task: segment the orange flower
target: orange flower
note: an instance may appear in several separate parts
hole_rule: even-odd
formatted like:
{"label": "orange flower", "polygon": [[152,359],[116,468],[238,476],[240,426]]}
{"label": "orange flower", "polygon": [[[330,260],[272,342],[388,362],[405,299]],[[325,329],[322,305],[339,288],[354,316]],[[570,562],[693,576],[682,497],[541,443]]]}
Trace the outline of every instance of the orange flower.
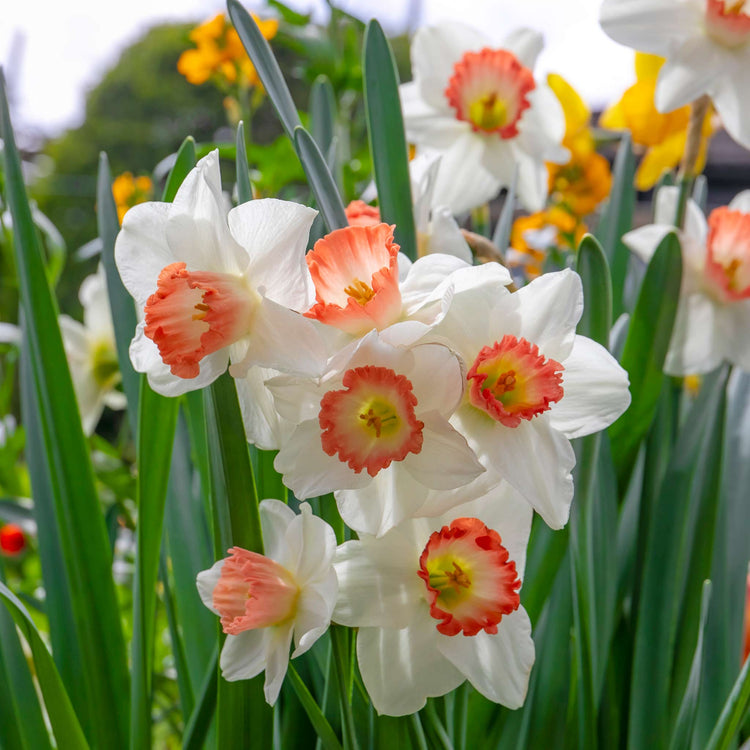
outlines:
{"label": "orange flower", "polygon": [[[213,78],[219,83],[231,85],[237,83],[244,88],[259,85],[259,79],[252,63],[247,55],[236,31],[228,22],[224,14],[217,14],[214,18],[196,27],[190,34],[190,39],[196,44],[196,48],[187,50],[180,56],[177,65],[178,71],[184,75],[191,84],[199,85]],[[265,39],[272,39],[278,31],[278,21],[274,19],[263,21],[253,14],[253,17]]]}
{"label": "orange flower", "polygon": [[125,172],[117,177],[114,181],[112,186],[112,190],[117,209],[119,222],[122,223],[125,213],[133,206],[151,199],[153,192],[153,185],[152,181],[149,177],[145,176],[134,177],[131,172]]}
{"label": "orange flower", "polygon": [[572,214],[582,217],[594,211],[598,204],[610,193],[612,179],[608,161],[601,155],[596,152],[594,139],[590,127],[590,111],[580,96],[565,79],[555,74],[550,74],[546,81],[562,105],[566,122],[566,132],[562,143],[571,153],[571,160],[566,165],[547,164],[549,175],[549,188],[551,202],[565,206]]}
{"label": "orange flower", "polygon": [[[686,106],[665,114],[656,109],[654,101],[657,78],[664,61],[661,57],[636,51],[635,62],[636,82],[626,90],[621,99],[602,114],[599,122],[602,127],[614,130],[627,130],[631,133],[634,144],[642,150],[644,154],[636,174],[635,183],[638,190],[648,190],[656,184],[664,172],[672,169],[678,165],[684,152],[690,113],[690,107]],[[709,137],[713,134],[713,108],[709,108],[703,126],[703,139],[696,168],[700,173],[705,165]]]}
{"label": "orange flower", "polygon": [[562,252],[573,252],[587,230],[586,226],[580,219],[561,207],[553,206],[543,211],[520,217],[514,221],[511,233],[510,244],[512,252],[508,253],[508,264],[512,266],[523,266],[527,276],[531,279],[541,275],[543,271],[543,264],[549,250],[555,248]]}
{"label": "orange flower", "polygon": [[17,524],[7,524],[0,527],[0,552],[6,555],[11,556],[19,555],[24,550],[26,543],[23,530]]}

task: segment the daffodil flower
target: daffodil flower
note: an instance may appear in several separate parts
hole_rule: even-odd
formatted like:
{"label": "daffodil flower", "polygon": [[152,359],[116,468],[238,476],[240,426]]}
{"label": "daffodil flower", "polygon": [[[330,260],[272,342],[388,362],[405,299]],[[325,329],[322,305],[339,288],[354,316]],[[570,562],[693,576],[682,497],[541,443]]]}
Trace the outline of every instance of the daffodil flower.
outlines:
{"label": "daffodil flower", "polygon": [[339,582],[339,597],[333,617],[335,622],[358,628],[357,657],[364,684],[377,712],[396,716],[414,713],[424,706],[427,698],[444,695],[467,680],[488,699],[515,709],[523,704],[534,659],[534,649],[529,618],[519,601],[532,513],[529,505],[507,486],[437,517],[406,520],[380,538],[361,533],[358,541],[346,542],[337,549],[335,566]]}
{"label": "daffodil flower", "polygon": [[267,381],[280,415],[297,426],[276,457],[275,468],[283,475],[285,484],[301,499],[334,492],[342,517],[352,529],[380,535],[402,520],[415,515],[434,515],[475,495],[478,487],[485,489],[485,484],[469,484],[485,471],[462,436],[449,423],[448,419],[463,393],[461,363],[448,347],[438,343],[404,347],[393,340],[398,330],[393,328],[381,333],[373,330],[332,357],[321,379],[315,380],[282,375]]}
{"label": "daffodil flower", "polygon": [[267,702],[272,705],[276,702],[288,666],[290,645],[294,639],[294,658],[308,651],[329,626],[337,594],[337,581],[333,563],[336,546],[335,534],[328,523],[313,515],[307,503],[301,506],[299,516],[279,500],[265,499],[259,505],[265,552],[264,556],[235,546],[228,551],[229,556],[197,575],[197,587],[203,603],[221,618],[222,628],[227,635],[220,659],[223,678],[229,681],[249,679],[265,671],[264,691]]}
{"label": "daffodil flower", "polygon": [[233,362],[230,373],[240,379],[254,366],[297,372],[319,372],[318,363],[325,363],[325,350],[310,321],[294,310],[306,311],[312,303],[313,288],[304,259],[309,228],[317,212],[304,206],[274,199],[253,200],[227,211],[220,185],[218,150],[200,160],[179,189],[173,203],[149,202],[132,207],[125,217],[115,248],[116,262],[124,284],[144,314],[129,351],[136,371],[147,373],[150,386],[162,395],[175,396],[210,384]]}
{"label": "daffodil flower", "polygon": [[750,67],[750,3],[746,0],[604,0],[601,9],[600,21],[604,31],[616,41],[632,48],[664,57],[666,61],[659,73],[655,94],[656,107],[661,112],[671,112],[705,95],[710,97],[729,134],[744,146],[750,148],[750,77],[746,74]]}
{"label": "daffodil flower", "polygon": [[518,193],[521,202],[530,210],[541,210],[546,197],[548,176],[545,162],[565,163],[569,153],[560,146],[564,132],[564,119],[559,103],[548,88],[535,80],[531,69],[541,48],[541,36],[526,29],[509,36],[498,49],[480,32],[459,23],[451,23],[418,29],[411,50],[414,81],[400,86],[407,136],[417,147],[442,153],[442,160],[435,188],[435,202],[459,214],[492,198],[500,188],[511,184],[516,168],[519,174]]}
{"label": "daffodil flower", "polygon": [[[663,173],[674,168],[681,162],[685,149],[691,108],[687,105],[666,113],[659,112],[654,103],[658,75],[664,63],[664,58],[636,51],[635,58],[636,82],[626,90],[620,100],[608,108],[600,117],[600,126],[613,130],[629,130],[636,148],[644,152],[636,172],[635,185],[640,190],[649,190],[657,183]],[[714,130],[713,122],[714,116],[713,109],[709,108],[703,123],[702,138],[695,169],[699,172],[704,169],[708,148],[708,141]]]}
{"label": "daffodil flower", "polygon": [[571,471],[576,462],[570,440],[608,427],[630,404],[627,375],[604,347],[574,332],[584,306],[580,277],[569,270],[540,276],[513,294],[491,281],[468,290],[455,293],[448,313],[429,335],[447,341],[466,363],[466,392],[450,422],[466,437],[484,467],[503,478],[526,498],[552,528],[561,528],[567,521],[573,490]]}
{"label": "daffodil flower", "polygon": [[[664,367],[665,372],[672,375],[702,374],[713,370],[726,360],[750,372],[750,229],[750,191],[743,191],[728,206],[716,209],[706,219],[697,204],[690,200],[686,212],[685,229],[678,232],[683,258],[682,285],[677,315]],[[655,223],[624,235],[623,242],[644,261],[649,261],[661,241],[668,232],[677,231],[671,223],[677,212],[678,188],[664,187],[657,193]]]}
{"label": "daffodil flower", "polygon": [[93,434],[105,406],[118,410],[124,409],[126,405],[125,395],[116,388],[121,380],[104,270],[100,265],[96,273],[84,279],[79,291],[79,298],[83,308],[83,324],[66,315],[60,315],[59,320],[64,346],[85,434]]}

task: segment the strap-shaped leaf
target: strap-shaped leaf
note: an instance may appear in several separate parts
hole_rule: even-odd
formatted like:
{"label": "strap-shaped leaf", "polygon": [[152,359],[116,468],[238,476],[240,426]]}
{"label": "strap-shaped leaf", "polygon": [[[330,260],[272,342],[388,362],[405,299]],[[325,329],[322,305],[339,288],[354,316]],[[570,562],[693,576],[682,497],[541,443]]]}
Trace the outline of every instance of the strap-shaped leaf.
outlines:
{"label": "strap-shaped leaf", "polygon": [[30,616],[22,604],[6,585],[0,582],[0,598],[10,613],[27,642],[31,651],[38,679],[51,725],[58,747],[62,750],[86,750],[88,746],[80,725],[51,656]]}
{"label": "strap-shaped leaf", "polygon": [[499,249],[501,253],[505,253],[509,247],[515,209],[515,204],[519,171],[516,166],[512,181],[506,193],[502,209],[496,226],[493,235],[492,240],[495,246]]}
{"label": "strap-shaped leaf", "polygon": [[245,130],[244,123],[240,121],[237,128],[236,141],[236,177],[238,200],[239,205],[252,199],[252,189],[251,185],[245,139]]}
{"label": "strap-shaped leaf", "polygon": [[300,126],[294,130],[294,144],[313,192],[316,201],[329,232],[348,225],[343,203],[328,166],[316,142],[307,130]]}
{"label": "strap-shaped leaf", "polygon": [[630,323],[621,361],[622,366],[628,373],[632,398],[631,407],[610,427],[610,435],[620,488],[623,491],[632,470],[639,446],[652,422],[663,379],[663,364],[668,350],[678,304],[682,270],[680,243],[675,233],[669,233],[661,242],[648,267]]}
{"label": "strap-shaped leaf", "polygon": [[365,36],[363,59],[364,93],[369,139],[375,174],[381,218],[384,222],[396,225],[395,238],[404,254],[414,261],[417,257],[417,247],[406,142],[398,88],[398,75],[390,45],[379,23],[373,19],[368,24]]}
{"label": "strap-shaped leaf", "polygon": [[54,502],[54,521],[70,586],[70,599],[76,630],[70,634],[77,642],[82,662],[87,666],[79,674],[86,701],[76,707],[87,716],[84,725],[92,743],[102,747],[121,747],[126,744],[127,728],[128,680],[124,642],[111,568],[111,552],[98,498],[95,489],[90,461],[57,321],[57,308],[48,285],[38,238],[25,192],[19,157],[15,145],[5,93],[4,81],[0,75],[0,124],[4,146],[7,203],[13,219],[14,247],[29,358],[33,379],[33,407],[39,416],[43,444],[45,484],[52,491]]}
{"label": "strap-shaped leaf", "polygon": [[280,68],[267,41],[263,36],[254,20],[238,0],[227,0],[228,13],[266,91],[290,140],[294,141],[294,129],[301,125],[298,113]]}
{"label": "strap-shaped leaf", "polygon": [[607,348],[612,322],[612,288],[609,265],[600,244],[593,235],[588,234],[583,237],[579,246],[576,261],[576,269],[582,280],[584,296],[584,310],[576,330],[578,334],[586,336]]}

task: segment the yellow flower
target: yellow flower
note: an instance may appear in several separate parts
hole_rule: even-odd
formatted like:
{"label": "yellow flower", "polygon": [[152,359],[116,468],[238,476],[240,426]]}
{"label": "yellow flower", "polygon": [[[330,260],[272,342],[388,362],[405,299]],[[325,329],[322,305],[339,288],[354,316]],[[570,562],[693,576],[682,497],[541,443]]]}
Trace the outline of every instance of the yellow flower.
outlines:
{"label": "yellow flower", "polygon": [[561,103],[565,117],[566,129],[563,145],[571,152],[571,160],[566,165],[548,164],[549,182],[549,190],[552,202],[566,207],[572,214],[582,217],[592,212],[610,192],[612,179],[608,161],[596,152],[595,143],[590,127],[590,111],[580,96],[567,81],[557,74],[549,74],[547,82]]}
{"label": "yellow flower", "polygon": [[[686,106],[665,114],[660,113],[655,107],[654,98],[658,73],[664,62],[664,58],[636,51],[635,62],[636,82],[626,90],[621,99],[605,111],[600,118],[600,125],[611,130],[630,130],[634,144],[641,147],[644,153],[635,178],[636,187],[640,190],[647,190],[654,186],[664,172],[672,169],[679,164],[684,151],[691,108]],[[707,113],[703,126],[703,139],[696,168],[701,172],[705,164],[709,136],[715,131],[712,124],[713,108]]]}
{"label": "yellow flower", "polygon": [[523,266],[527,276],[532,279],[542,274],[542,267],[548,251],[553,248],[563,252],[575,251],[581,239],[587,230],[586,226],[578,217],[561,207],[553,206],[542,211],[526,216],[522,216],[515,220],[511,231],[510,246],[514,252],[508,254],[508,266]]}
{"label": "yellow flower", "polygon": [[[219,14],[195,28],[190,34],[190,38],[196,45],[195,49],[186,50],[180,57],[177,64],[178,71],[184,75],[191,84],[199,85],[213,78],[219,83],[231,85],[237,83],[244,87],[259,85],[257,74],[244,48],[236,31],[228,22],[223,14]],[[272,19],[264,21],[252,15],[265,39],[271,40],[278,32],[278,21]]]}
{"label": "yellow flower", "polygon": [[125,213],[133,206],[151,199],[153,192],[153,184],[150,178],[146,176],[140,176],[135,179],[131,172],[125,172],[117,177],[114,181],[112,186],[112,190],[117,209],[119,222],[122,223]]}

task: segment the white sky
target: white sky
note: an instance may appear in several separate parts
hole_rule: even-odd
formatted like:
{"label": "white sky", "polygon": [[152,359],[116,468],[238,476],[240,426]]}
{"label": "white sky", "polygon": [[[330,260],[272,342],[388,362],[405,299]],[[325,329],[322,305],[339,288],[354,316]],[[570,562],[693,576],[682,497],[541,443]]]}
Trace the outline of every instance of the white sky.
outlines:
{"label": "white sky", "polygon": [[[96,84],[104,71],[115,63],[122,49],[138,39],[149,26],[169,20],[201,21],[224,9],[222,0],[128,0],[112,4],[98,0],[5,0],[0,27],[0,57],[13,97],[12,105],[15,124],[50,135],[81,122],[86,90]],[[387,31],[397,32],[405,29],[409,18],[418,18],[421,24],[454,19],[476,26],[498,42],[517,26],[530,26],[545,33],[546,46],[537,66],[537,73],[558,72],[565,76],[594,107],[601,107],[620,94],[633,81],[633,52],[614,43],[600,30],[597,21],[600,0],[411,0],[337,0],[338,6],[365,19],[376,15]],[[288,5],[305,12],[312,11],[321,21],[325,15],[323,0],[289,0]],[[260,0],[245,0],[250,10],[264,7]]]}

